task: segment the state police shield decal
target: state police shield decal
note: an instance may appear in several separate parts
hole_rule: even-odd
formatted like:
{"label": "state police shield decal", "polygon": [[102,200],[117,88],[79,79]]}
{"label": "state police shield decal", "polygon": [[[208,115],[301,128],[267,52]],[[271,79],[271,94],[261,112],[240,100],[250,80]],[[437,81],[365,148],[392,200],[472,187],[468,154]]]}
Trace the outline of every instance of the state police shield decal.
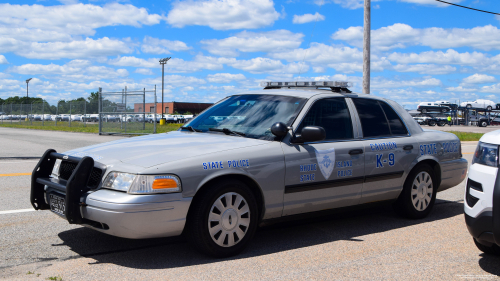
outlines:
{"label": "state police shield decal", "polygon": [[334,168],[335,164],[335,150],[336,149],[333,148],[326,150],[319,150],[315,149],[317,159],[319,168],[325,179],[329,179],[330,176]]}

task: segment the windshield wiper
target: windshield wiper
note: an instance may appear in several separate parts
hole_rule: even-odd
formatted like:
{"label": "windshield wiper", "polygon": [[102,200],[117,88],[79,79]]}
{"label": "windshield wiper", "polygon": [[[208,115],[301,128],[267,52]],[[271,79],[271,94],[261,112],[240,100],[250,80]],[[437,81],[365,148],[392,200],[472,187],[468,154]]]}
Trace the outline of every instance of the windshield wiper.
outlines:
{"label": "windshield wiper", "polygon": [[219,128],[209,128],[209,131],[223,132],[224,133],[227,135],[232,134],[241,137],[245,137],[245,134],[241,132],[239,132],[233,131],[227,128],[217,129]]}
{"label": "windshield wiper", "polygon": [[194,128],[191,126],[184,126],[179,128],[183,129],[187,129],[193,132],[201,132],[201,130],[198,130]]}

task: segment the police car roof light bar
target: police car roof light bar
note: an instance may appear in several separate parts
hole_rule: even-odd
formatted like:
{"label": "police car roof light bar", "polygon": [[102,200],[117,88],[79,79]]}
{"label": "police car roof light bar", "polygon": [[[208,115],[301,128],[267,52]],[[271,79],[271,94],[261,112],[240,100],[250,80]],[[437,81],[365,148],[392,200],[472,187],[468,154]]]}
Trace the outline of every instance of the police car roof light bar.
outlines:
{"label": "police car roof light bar", "polygon": [[352,87],[352,83],[345,81],[298,81],[296,82],[261,82],[260,85],[262,87],[340,87],[345,88]]}

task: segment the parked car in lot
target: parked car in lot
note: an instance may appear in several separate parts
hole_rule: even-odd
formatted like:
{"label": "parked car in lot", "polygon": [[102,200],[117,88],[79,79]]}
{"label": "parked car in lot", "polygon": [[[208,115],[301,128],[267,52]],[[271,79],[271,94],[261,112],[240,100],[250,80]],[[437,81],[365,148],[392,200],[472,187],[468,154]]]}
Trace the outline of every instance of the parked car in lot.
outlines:
{"label": "parked car in lot", "polygon": [[351,93],[345,82],[321,81],[302,82],[264,82],[264,89],[233,95],[214,105],[177,131],[131,138],[76,149],[60,154],[49,148],[33,170],[30,200],[35,209],[49,209],[71,224],[79,224],[110,235],[135,239],[173,236],[185,233],[188,240],[201,252],[217,257],[232,256],[242,251],[250,242],[260,222],[300,214],[377,202],[391,203],[399,215],[414,219],[424,218],[431,212],[438,192],[451,188],[465,179],[468,162],[462,158],[460,140],[454,134],[422,129],[398,103],[375,96]]}
{"label": "parked car in lot", "polygon": [[478,249],[488,254],[500,255],[500,176],[499,172],[500,130],[486,133],[480,140],[475,151],[468,175],[465,189],[464,208],[466,225]]}
{"label": "parked car in lot", "polygon": [[84,114],[86,115],[82,116],[82,121],[87,122],[98,122],[99,120],[99,114]]}
{"label": "parked car in lot", "polygon": [[445,113],[450,111],[452,109],[451,108],[445,105],[435,102],[421,102],[416,109],[422,113],[435,112],[440,112]]}
{"label": "parked car in lot", "polygon": [[478,99],[474,101],[467,101],[460,103],[461,107],[464,107],[470,109],[485,109],[489,111],[493,109],[496,109],[496,103],[492,101],[483,99]]}

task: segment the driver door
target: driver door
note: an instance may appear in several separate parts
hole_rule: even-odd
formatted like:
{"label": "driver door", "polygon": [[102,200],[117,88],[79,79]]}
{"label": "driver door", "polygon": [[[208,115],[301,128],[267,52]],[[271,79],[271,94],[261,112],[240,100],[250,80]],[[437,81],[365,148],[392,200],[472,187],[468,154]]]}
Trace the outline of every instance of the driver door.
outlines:
{"label": "driver door", "polygon": [[320,126],[324,128],[326,133],[326,139],[322,141],[302,144],[282,143],[285,159],[286,170],[283,215],[290,215],[346,206],[357,204],[360,198],[363,185],[364,167],[364,149],[363,142],[354,138],[353,121],[345,98],[341,97],[318,99],[310,108],[296,131],[300,132],[304,126]]}

